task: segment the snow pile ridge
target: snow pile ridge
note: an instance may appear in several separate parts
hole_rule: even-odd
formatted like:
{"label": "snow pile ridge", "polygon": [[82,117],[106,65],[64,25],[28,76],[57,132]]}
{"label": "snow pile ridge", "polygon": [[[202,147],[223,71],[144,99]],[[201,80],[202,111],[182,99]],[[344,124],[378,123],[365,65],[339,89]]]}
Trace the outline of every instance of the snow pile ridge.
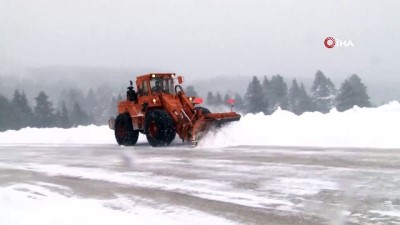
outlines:
{"label": "snow pile ridge", "polygon": [[[205,136],[199,144],[198,148],[216,148],[241,145],[261,146],[265,145],[276,146],[304,146],[327,147],[359,147],[382,148],[400,148],[400,102],[392,102],[376,108],[362,108],[356,107],[344,112],[338,112],[335,108],[326,114],[315,112],[308,112],[298,116],[288,111],[279,109],[273,114],[268,116],[261,113],[243,115],[240,121],[231,123],[217,130],[212,131]],[[0,144],[116,144],[113,131],[106,126],[97,126],[91,125],[67,129],[57,128],[27,128],[17,131],[10,131],[0,132]],[[146,142],[145,137],[141,134],[138,142]]]}
{"label": "snow pile ridge", "polygon": [[290,112],[282,110],[277,110],[274,114],[267,116],[261,113],[257,114],[248,114],[243,116],[240,121],[228,125],[217,131],[213,131],[207,135],[199,147],[207,148],[222,147],[241,145],[247,145],[260,146],[264,145],[279,146],[304,146],[327,147],[359,147],[382,148],[400,148],[400,102],[392,102],[376,108],[364,108],[354,107],[353,109],[343,112],[338,112],[335,108],[326,114],[315,112],[308,112],[298,116]]}
{"label": "snow pile ridge", "polygon": [[27,143],[32,144],[98,144],[115,143],[113,131],[108,128],[108,126],[100,126],[90,125],[88,126],[80,126],[73,128],[66,129],[60,128],[25,128],[18,131],[12,130],[6,131],[0,133],[0,143],[7,144],[23,144]]}

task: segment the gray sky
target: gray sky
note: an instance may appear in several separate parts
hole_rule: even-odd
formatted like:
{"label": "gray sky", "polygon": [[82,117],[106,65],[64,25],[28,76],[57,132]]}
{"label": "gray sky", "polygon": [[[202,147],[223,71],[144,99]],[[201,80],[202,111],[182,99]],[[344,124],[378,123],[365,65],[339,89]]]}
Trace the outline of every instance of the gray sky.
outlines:
{"label": "gray sky", "polygon": [[[247,75],[271,75],[279,73],[285,76],[298,77],[313,76],[318,68],[334,80],[343,78],[355,73],[371,82],[385,82],[393,79],[399,81],[400,64],[396,62],[400,57],[400,1],[337,0],[333,1],[309,0],[279,0],[273,1],[259,0],[68,0],[0,0],[0,69],[15,67],[35,67],[56,65],[82,66],[124,67],[144,72],[161,71],[173,71],[192,77],[207,77],[232,74]],[[345,40],[351,40],[355,45],[351,48],[325,48],[322,41],[329,36]]]}

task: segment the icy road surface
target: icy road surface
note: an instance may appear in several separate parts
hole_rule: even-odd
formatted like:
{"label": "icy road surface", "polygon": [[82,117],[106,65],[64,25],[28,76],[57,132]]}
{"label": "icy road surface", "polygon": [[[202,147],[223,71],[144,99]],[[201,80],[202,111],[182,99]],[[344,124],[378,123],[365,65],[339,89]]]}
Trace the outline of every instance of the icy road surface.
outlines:
{"label": "icy road surface", "polygon": [[215,149],[193,149],[189,146],[176,144],[165,148],[152,148],[145,144],[134,147],[124,147],[104,145],[42,145],[0,146],[0,225],[27,224],[31,225],[90,224],[241,224],[302,224],[309,225],[318,224],[400,224],[400,150],[374,149],[363,149],[272,147],[254,147],[244,146]]}

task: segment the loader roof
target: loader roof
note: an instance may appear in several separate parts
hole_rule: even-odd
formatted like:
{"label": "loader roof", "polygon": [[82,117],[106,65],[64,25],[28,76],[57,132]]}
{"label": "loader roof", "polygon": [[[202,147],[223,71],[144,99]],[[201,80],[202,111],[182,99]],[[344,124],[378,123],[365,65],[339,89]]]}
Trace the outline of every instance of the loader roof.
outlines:
{"label": "loader roof", "polygon": [[150,73],[148,74],[141,75],[137,77],[137,80],[144,80],[151,79],[155,77],[163,77],[161,78],[170,77],[173,75],[175,76],[175,73]]}

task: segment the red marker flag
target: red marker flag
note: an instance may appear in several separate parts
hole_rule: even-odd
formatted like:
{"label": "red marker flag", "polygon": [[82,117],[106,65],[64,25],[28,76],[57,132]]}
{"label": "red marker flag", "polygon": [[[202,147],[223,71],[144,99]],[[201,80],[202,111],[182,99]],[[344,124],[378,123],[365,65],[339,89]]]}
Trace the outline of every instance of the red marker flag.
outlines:
{"label": "red marker flag", "polygon": [[193,103],[200,104],[204,101],[203,100],[202,98],[194,98]]}
{"label": "red marker flag", "polygon": [[230,104],[233,105],[235,101],[235,99],[231,98],[230,98],[226,101]]}

